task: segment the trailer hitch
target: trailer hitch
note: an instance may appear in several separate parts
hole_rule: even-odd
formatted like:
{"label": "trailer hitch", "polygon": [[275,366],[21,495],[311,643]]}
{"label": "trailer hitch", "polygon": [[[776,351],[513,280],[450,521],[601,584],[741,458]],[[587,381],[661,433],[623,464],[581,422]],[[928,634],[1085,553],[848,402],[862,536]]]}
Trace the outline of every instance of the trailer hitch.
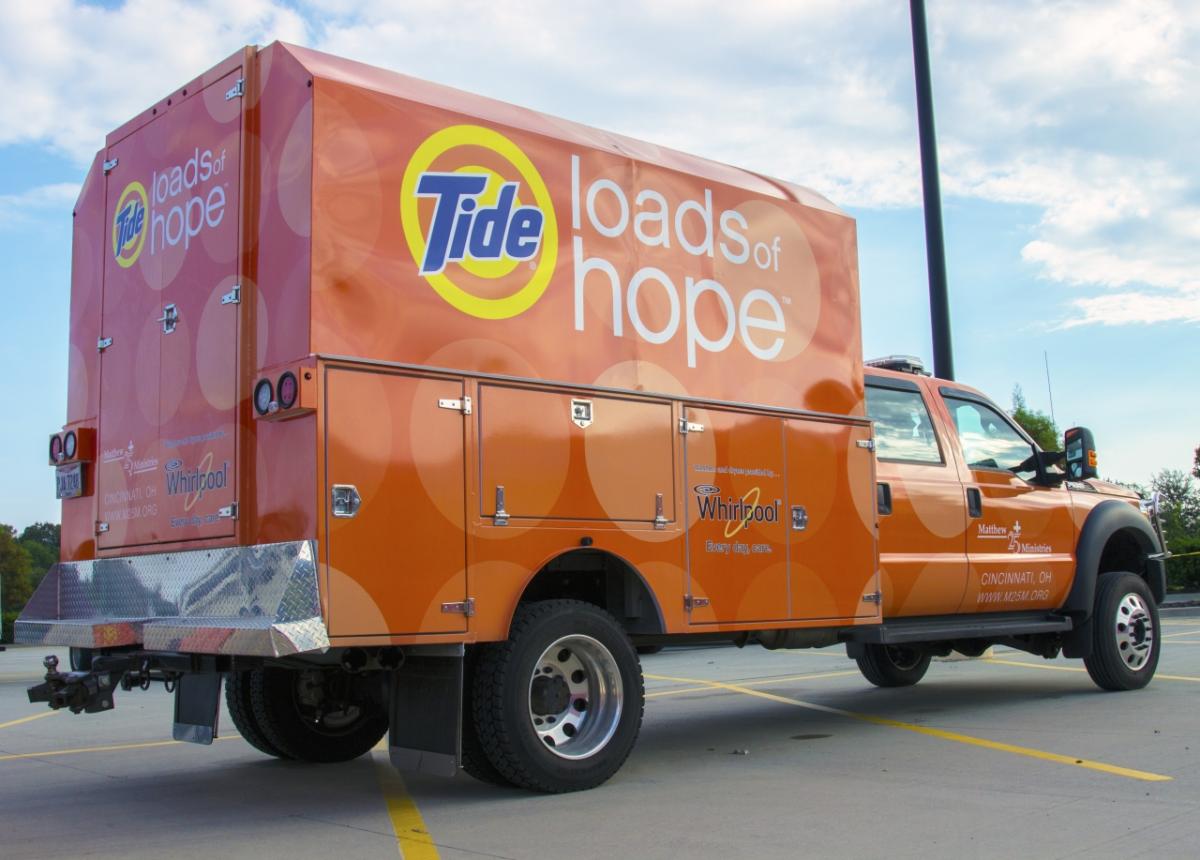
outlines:
{"label": "trailer hitch", "polygon": [[49,655],[42,660],[46,673],[44,683],[28,688],[28,696],[31,703],[46,702],[54,711],[65,707],[77,714],[82,712],[93,713],[102,712],[113,708],[113,690],[125,672],[125,667],[106,668],[97,666],[89,670],[58,672],[59,659],[54,655]]}

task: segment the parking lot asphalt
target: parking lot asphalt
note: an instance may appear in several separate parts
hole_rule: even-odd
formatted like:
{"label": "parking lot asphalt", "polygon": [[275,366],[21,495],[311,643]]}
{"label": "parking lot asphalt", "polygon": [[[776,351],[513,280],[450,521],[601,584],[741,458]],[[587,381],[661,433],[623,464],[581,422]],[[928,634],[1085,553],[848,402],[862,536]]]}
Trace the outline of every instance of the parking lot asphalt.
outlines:
{"label": "parking lot asphalt", "polygon": [[674,649],[643,658],[648,697],[640,741],[625,766],[608,784],[589,792],[550,797],[488,786],[464,776],[449,780],[395,774],[382,750],[345,765],[304,765],[264,757],[239,738],[223,713],[220,739],[207,748],[171,741],[171,699],[160,687],[118,695],[116,710],[98,716],[51,712],[26,702],[25,687],[40,680],[43,649],[14,648],[0,654],[0,858],[118,857],[465,858],[889,857],[1115,857],[1196,858],[1200,845],[1200,610],[1164,613],[1164,647],[1156,680],[1144,691],[1105,694],[1094,687],[1079,661],[1047,660],[998,648],[991,659],[936,663],[916,688],[883,690],[870,687],[841,649],[780,652],[727,647]]}

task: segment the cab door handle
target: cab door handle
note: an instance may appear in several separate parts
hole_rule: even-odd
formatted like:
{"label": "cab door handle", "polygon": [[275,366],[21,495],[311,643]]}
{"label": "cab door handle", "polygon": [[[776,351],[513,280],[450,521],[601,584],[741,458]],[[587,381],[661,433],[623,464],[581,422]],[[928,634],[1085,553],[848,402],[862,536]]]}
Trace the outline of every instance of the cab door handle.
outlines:
{"label": "cab door handle", "polygon": [[982,516],[982,497],[979,489],[975,487],[969,487],[966,491],[968,513],[971,518],[978,518]]}
{"label": "cab door handle", "polygon": [[892,504],[892,496],[890,484],[885,482],[877,482],[877,510],[879,515],[890,515],[893,509]]}

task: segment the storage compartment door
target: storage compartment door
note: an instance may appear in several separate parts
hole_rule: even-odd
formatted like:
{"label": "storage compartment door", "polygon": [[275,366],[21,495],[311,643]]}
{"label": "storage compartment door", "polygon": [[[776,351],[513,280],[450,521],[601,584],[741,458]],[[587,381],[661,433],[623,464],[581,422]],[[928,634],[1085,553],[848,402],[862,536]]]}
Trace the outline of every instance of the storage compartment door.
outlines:
{"label": "storage compartment door", "polygon": [[467,596],[464,518],[464,420],[461,411],[439,407],[439,400],[460,400],[464,394],[461,382],[409,375],[342,368],[325,369],[326,459],[325,487],[330,634],[334,636],[456,632],[466,631],[466,616],[460,611],[443,611],[443,604],[464,602]]}
{"label": "storage compartment door", "polygon": [[787,532],[783,521],[785,508],[784,420],[780,417],[690,406],[684,410],[688,427],[685,464],[688,534],[689,593],[692,598],[691,623],[771,621],[788,618],[788,595]]}
{"label": "storage compartment door", "polygon": [[838,619],[879,617],[881,607],[876,555],[874,457],[869,444],[871,432],[869,427],[814,420],[787,420],[787,519],[791,577],[791,618],[796,619]]}
{"label": "storage compartment door", "polygon": [[482,461],[480,515],[495,520],[499,488],[503,488],[504,510],[511,519],[644,522],[649,529],[658,517],[664,525],[675,520],[672,409],[670,403],[481,384],[478,407]]}

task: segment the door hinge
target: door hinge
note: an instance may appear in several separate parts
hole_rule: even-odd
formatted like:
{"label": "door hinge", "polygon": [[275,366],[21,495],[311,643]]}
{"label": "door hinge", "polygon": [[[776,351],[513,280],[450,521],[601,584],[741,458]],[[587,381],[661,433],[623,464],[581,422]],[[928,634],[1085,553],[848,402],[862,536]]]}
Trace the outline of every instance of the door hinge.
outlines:
{"label": "door hinge", "polygon": [[706,607],[710,605],[710,601],[708,598],[694,597],[689,594],[684,594],[684,605],[685,611],[692,611],[693,609]]}
{"label": "door hinge", "polygon": [[879,590],[863,596],[861,601],[879,604],[882,599],[882,594]]}
{"label": "door hinge", "polygon": [[876,450],[875,449],[875,444],[874,440],[866,439],[868,440],[857,440],[856,445],[860,448],[872,451]]}
{"label": "door hinge", "polygon": [[102,165],[104,174],[110,173],[113,169],[117,167],[119,163],[119,158],[112,158],[104,161]]}
{"label": "door hinge", "polygon": [[505,489],[503,485],[497,485],[495,491],[495,503],[494,526],[508,526],[509,515],[505,508]]}
{"label": "door hinge", "polygon": [[441,603],[441,609],[442,613],[451,614],[461,614],[467,617],[471,617],[475,615],[475,598],[467,598],[466,601]]}
{"label": "door hinge", "polygon": [[687,421],[685,417],[679,420],[679,433],[685,435],[689,433],[703,433],[706,426],[700,423]]}
{"label": "door hinge", "polygon": [[243,96],[245,91],[245,85],[244,78],[240,78],[225,93],[225,100],[229,101]]}
{"label": "door hinge", "polygon": [[458,411],[465,415],[472,415],[472,405],[470,396],[459,399],[443,398],[438,401],[438,408]]}
{"label": "door hinge", "polygon": [[229,505],[219,508],[217,514],[219,518],[223,518],[236,519],[238,511],[238,504],[235,502]]}
{"label": "door hinge", "polygon": [[655,511],[654,528],[657,530],[664,530],[668,522],[664,512],[664,498],[662,493],[657,493],[655,501]]}
{"label": "door hinge", "polygon": [[98,352],[102,352],[113,344],[113,337],[103,337],[98,339],[97,344],[97,348]]}
{"label": "door hinge", "polygon": [[108,522],[100,521],[96,521],[95,526],[95,534],[101,534],[109,532],[110,526]]}
{"label": "door hinge", "polygon": [[155,321],[162,323],[162,330],[164,334],[170,334],[175,331],[179,321],[180,315],[177,306],[172,303],[164,305],[163,315]]}
{"label": "door hinge", "polygon": [[240,285],[235,284],[228,293],[224,294],[221,298],[221,305],[240,304]]}

